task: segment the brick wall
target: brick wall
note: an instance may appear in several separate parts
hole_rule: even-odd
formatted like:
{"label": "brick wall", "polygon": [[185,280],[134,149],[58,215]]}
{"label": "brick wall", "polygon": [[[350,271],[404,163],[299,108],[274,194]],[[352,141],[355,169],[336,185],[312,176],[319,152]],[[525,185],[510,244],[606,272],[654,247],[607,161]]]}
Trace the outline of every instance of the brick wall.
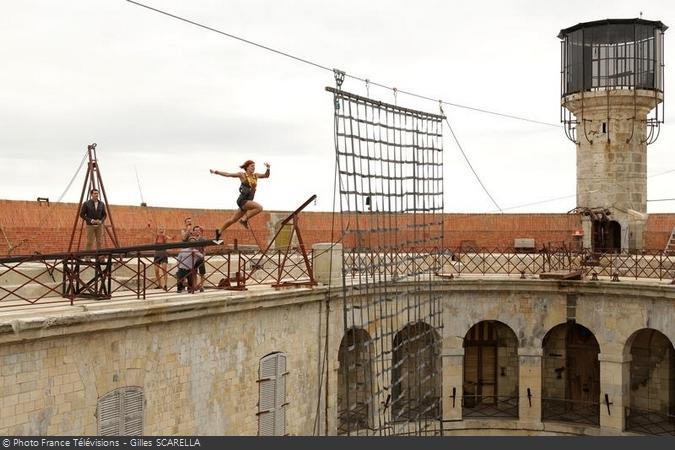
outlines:
{"label": "brick wall", "polygon": [[[571,244],[573,231],[581,229],[580,216],[563,214],[445,214],[444,219],[445,247],[474,246],[479,248],[502,249],[512,248],[515,238],[533,238],[537,248],[549,243],[557,245],[563,242]],[[0,200],[0,255],[8,255],[8,242],[17,247],[12,254],[49,253],[67,251],[76,214],[76,205],[71,203],[42,204],[32,201]],[[168,234],[177,240],[184,217],[189,216],[206,230],[207,237],[212,237],[214,232],[235,211],[226,210],[144,207],[121,205],[111,205],[110,212],[121,245],[134,245],[153,242],[156,225],[166,225]],[[339,237],[340,224],[337,215],[335,227],[332,227],[333,216],[332,212],[303,212],[299,223],[305,243],[310,246],[316,242],[329,242],[332,229],[334,241]],[[650,214],[646,228],[646,248],[663,250],[675,222],[675,214]],[[252,220],[252,227],[261,244],[267,243],[274,235],[276,221],[286,213],[265,211]],[[226,231],[225,240],[230,243],[235,239],[241,244],[250,245],[256,244],[253,235],[237,224]],[[75,237],[76,243],[79,233],[80,220]],[[83,234],[81,248],[85,244]]]}
{"label": "brick wall", "polygon": [[675,213],[664,213],[660,214],[651,214],[649,215],[645,229],[645,248],[652,249],[664,249],[672,231],[675,227]]}

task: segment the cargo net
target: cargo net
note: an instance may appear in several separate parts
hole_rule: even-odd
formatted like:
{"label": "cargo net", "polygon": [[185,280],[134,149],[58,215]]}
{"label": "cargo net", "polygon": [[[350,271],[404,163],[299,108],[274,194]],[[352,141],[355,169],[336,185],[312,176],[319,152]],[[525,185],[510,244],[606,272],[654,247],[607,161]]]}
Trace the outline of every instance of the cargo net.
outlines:
{"label": "cargo net", "polygon": [[335,116],[335,140],[341,228],[343,248],[343,305],[344,331],[338,353],[338,433],[354,435],[435,435],[441,433],[441,356],[442,315],[440,297],[433,289],[434,274],[438,272],[437,250],[442,246],[443,232],[442,218],[443,204],[442,121],[443,117],[376,101],[327,87],[334,94]]}

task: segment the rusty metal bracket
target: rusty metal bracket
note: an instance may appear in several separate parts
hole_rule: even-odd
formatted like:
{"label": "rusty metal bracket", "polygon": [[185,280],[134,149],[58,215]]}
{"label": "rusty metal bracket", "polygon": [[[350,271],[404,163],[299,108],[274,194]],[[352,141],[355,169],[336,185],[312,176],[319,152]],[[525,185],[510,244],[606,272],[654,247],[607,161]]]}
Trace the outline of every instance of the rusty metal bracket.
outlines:
{"label": "rusty metal bracket", "polygon": [[609,415],[611,415],[610,406],[614,403],[609,401],[609,395],[606,393],[605,392],[604,399],[605,397],[605,402],[607,409],[608,416]]}
{"label": "rusty metal bracket", "polygon": [[383,411],[386,411],[387,407],[388,408],[391,398],[391,394],[388,394],[386,399],[383,403]]}

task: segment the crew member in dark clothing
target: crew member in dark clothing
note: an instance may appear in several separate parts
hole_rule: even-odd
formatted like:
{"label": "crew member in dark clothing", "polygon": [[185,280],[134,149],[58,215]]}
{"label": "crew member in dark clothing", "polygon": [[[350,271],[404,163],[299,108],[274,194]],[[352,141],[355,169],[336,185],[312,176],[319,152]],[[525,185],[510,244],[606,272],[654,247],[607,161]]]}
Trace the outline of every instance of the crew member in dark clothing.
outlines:
{"label": "crew member in dark clothing", "polygon": [[255,172],[255,163],[251,160],[246,160],[240,167],[244,172],[229,173],[211,169],[210,173],[226,177],[239,178],[241,182],[239,190],[240,194],[237,200],[237,204],[239,209],[231,218],[226,221],[220,229],[216,230],[216,240],[220,239],[222,232],[231,225],[238,221],[243,227],[248,228],[248,221],[263,210],[262,206],[253,200],[256,191],[258,179],[268,178],[270,175],[270,165],[265,163],[266,169],[265,173],[261,174]]}
{"label": "crew member in dark clothing", "polygon": [[90,192],[90,199],[83,203],[80,213],[80,217],[85,221],[87,238],[86,245],[86,250],[91,250],[95,238],[96,243],[96,249],[100,249],[102,244],[102,237],[103,223],[107,215],[105,206],[102,201],[99,200],[99,191],[93,188]]}

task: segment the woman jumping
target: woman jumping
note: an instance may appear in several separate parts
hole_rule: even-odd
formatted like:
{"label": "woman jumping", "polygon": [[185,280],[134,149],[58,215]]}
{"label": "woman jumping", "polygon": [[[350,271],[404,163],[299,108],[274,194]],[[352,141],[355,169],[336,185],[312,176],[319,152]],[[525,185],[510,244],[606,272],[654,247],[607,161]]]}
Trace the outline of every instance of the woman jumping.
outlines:
{"label": "woman jumping", "polygon": [[238,178],[242,181],[239,190],[240,194],[236,202],[239,209],[231,218],[226,221],[220,229],[216,230],[216,240],[219,240],[222,232],[237,221],[246,228],[248,228],[248,221],[263,210],[261,205],[253,201],[256,190],[258,178],[268,178],[270,174],[270,165],[265,163],[266,170],[264,174],[255,173],[255,163],[251,160],[246,160],[240,167],[244,172],[231,173],[210,169],[210,173],[226,177]]}

